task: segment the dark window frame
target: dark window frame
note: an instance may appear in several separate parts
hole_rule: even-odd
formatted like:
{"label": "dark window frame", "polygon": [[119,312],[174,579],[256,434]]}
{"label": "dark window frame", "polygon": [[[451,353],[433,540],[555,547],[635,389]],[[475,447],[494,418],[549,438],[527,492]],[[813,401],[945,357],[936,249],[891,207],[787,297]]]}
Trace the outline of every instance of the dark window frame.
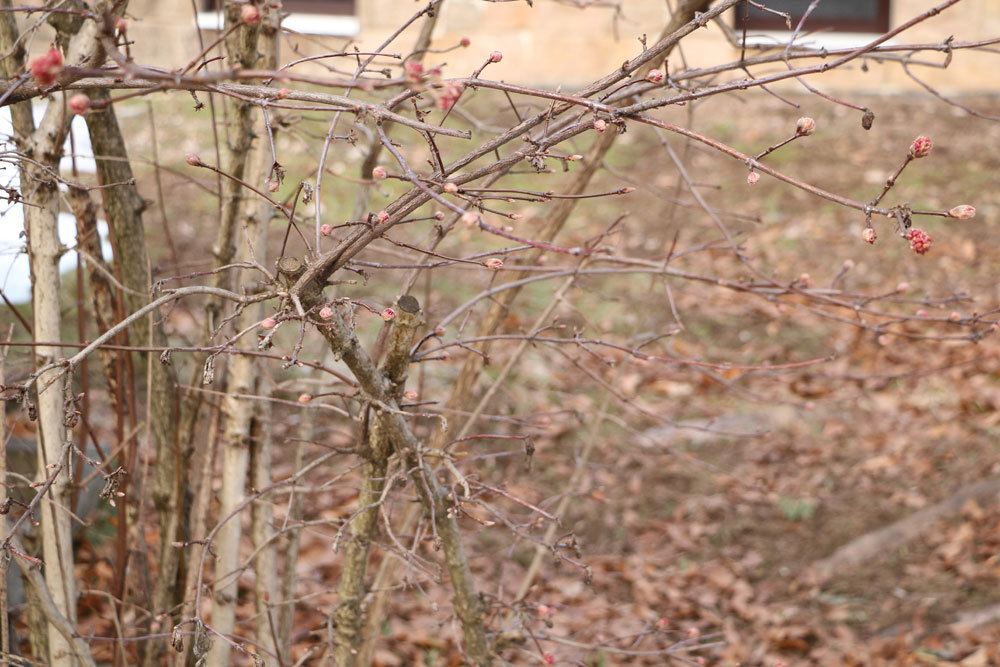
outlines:
{"label": "dark window frame", "polygon": [[[283,10],[292,13],[339,16],[355,16],[357,2],[353,0],[283,0]],[[202,0],[206,11],[221,11],[224,0]]]}
{"label": "dark window frame", "polygon": [[[835,19],[810,16],[804,27],[805,31],[813,32],[822,30],[839,32],[884,33],[890,29],[890,18],[891,0],[875,0],[877,4],[877,14],[873,20],[861,19]],[[754,14],[747,24],[748,31],[788,31],[788,27],[782,18],[775,14],[768,12],[762,16]],[[736,6],[735,17],[735,26],[737,30],[743,30],[743,20],[749,6],[746,2],[741,2]],[[767,0],[761,0],[763,4],[767,5]],[[793,29],[795,26],[795,17],[793,17]]]}

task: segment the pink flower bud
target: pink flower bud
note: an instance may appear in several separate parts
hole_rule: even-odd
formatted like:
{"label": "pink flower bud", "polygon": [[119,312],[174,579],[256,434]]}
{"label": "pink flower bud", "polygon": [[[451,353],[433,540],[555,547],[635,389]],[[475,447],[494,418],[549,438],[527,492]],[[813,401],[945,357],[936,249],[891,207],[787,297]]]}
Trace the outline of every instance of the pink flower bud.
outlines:
{"label": "pink flower bud", "polygon": [[476,226],[478,223],[478,216],[475,212],[469,211],[463,214],[461,219],[464,224],[469,227]]}
{"label": "pink flower bud", "polygon": [[904,281],[897,284],[896,289],[896,293],[904,293],[910,290],[910,284]]}
{"label": "pink flower bud", "polygon": [[251,4],[246,4],[241,8],[240,17],[241,22],[247,25],[255,25],[260,22],[261,16],[259,9],[255,6]]}
{"label": "pink flower bud", "polygon": [[310,403],[313,399],[312,395],[306,393],[302,393],[298,398],[298,402],[301,404],[306,404]]}
{"label": "pink flower bud", "polygon": [[910,147],[909,152],[910,157],[915,158],[921,158],[926,156],[931,152],[933,145],[931,138],[924,135],[922,135],[915,138]]}
{"label": "pink flower bud", "polygon": [[403,393],[403,398],[409,401],[417,400],[419,394],[413,390],[408,390]]}
{"label": "pink flower bud", "polygon": [[407,61],[404,65],[405,78],[409,81],[415,83],[419,82],[422,78],[424,74],[424,67],[422,63],[415,61]]}
{"label": "pink flower bud", "polygon": [[543,654],[543,661],[545,665],[555,665],[555,656],[551,653],[547,652]]}
{"label": "pink flower bud", "polygon": [[458,185],[453,182],[446,182],[443,187],[444,192],[451,194],[457,193],[459,189]]}
{"label": "pink flower bud", "polygon": [[494,63],[498,63],[503,59],[503,54],[499,51],[492,51],[489,57],[489,62]]}
{"label": "pink flower bud", "polygon": [[390,219],[390,215],[385,210],[381,210],[376,216],[377,223],[386,223]]}
{"label": "pink flower bud", "polygon": [[573,155],[569,155],[566,159],[569,161],[579,161],[583,159],[583,155],[579,154],[571,154]]}
{"label": "pink flower bud", "polygon": [[952,311],[948,317],[949,321],[954,322],[960,322],[962,319],[962,315],[956,311]]}
{"label": "pink flower bud", "polygon": [[54,47],[47,52],[32,59],[29,64],[29,70],[32,76],[40,86],[47,86],[54,83],[63,66],[63,59],[61,53],[57,48]]}
{"label": "pink flower bud", "polygon": [[127,20],[122,17],[118,17],[115,22],[115,27],[118,32],[123,33],[127,32],[128,24]]}
{"label": "pink flower bud", "polygon": [[816,121],[809,117],[802,117],[798,119],[796,126],[796,134],[807,136],[813,134],[816,129]]}
{"label": "pink flower bud", "polygon": [[862,237],[864,241],[870,244],[874,244],[877,239],[877,234],[874,228],[866,227],[863,231]]}
{"label": "pink flower bud", "polygon": [[330,320],[333,316],[333,309],[329,306],[325,306],[320,309],[319,313],[319,317],[324,320]]}
{"label": "pink flower bud", "polygon": [[751,186],[755,185],[760,179],[760,175],[754,171],[750,171],[746,179],[747,184]]}
{"label": "pink flower bud", "polygon": [[323,224],[320,228],[320,234],[325,237],[329,237],[332,233],[333,229],[333,226],[329,224]]}
{"label": "pink flower bud", "polygon": [[501,269],[504,265],[503,261],[498,258],[488,258],[484,263],[486,267],[493,270],[497,270]]}
{"label": "pink flower bud", "polygon": [[433,215],[433,218],[438,221],[442,221],[445,219],[445,215],[443,212],[439,211],[435,211]]}
{"label": "pink flower bud", "polygon": [[910,244],[911,250],[917,254],[923,255],[928,252],[932,244],[932,239],[929,234],[922,230],[917,228],[912,228],[906,233],[906,238]]}
{"label": "pink flower bud", "polygon": [[286,99],[290,95],[291,91],[287,88],[282,88],[277,91],[276,95],[276,99],[281,100]]}
{"label": "pink flower bud", "polygon": [[964,204],[956,206],[949,210],[948,215],[956,219],[965,220],[975,217],[976,211],[975,207]]}
{"label": "pink flower bud", "polygon": [[387,170],[383,166],[379,165],[372,169],[372,178],[375,180],[384,180],[388,177]]}
{"label": "pink flower bud", "polygon": [[459,43],[461,47],[466,48],[470,46],[471,45],[471,41],[469,37],[464,36],[460,39]]}
{"label": "pink flower bud", "polygon": [[261,321],[260,325],[264,329],[270,330],[275,328],[277,324],[277,320],[272,317],[268,317]]}
{"label": "pink flower bud", "polygon": [[664,78],[664,74],[662,70],[658,69],[654,69],[647,73],[645,78],[649,83],[659,84],[663,82]]}
{"label": "pink flower bud", "polygon": [[433,332],[435,336],[440,337],[444,335],[446,331],[444,327],[440,326],[436,326],[438,327],[435,327],[434,332]]}
{"label": "pink flower bud", "polygon": [[76,94],[69,99],[68,106],[73,113],[79,115],[83,115],[89,111],[91,103],[90,98],[84,94]]}
{"label": "pink flower bud", "polygon": [[388,307],[381,311],[380,315],[383,320],[388,322],[394,319],[396,315],[395,311],[392,307]]}
{"label": "pink flower bud", "polygon": [[198,155],[194,153],[188,153],[185,158],[188,165],[196,167],[204,165],[202,161]]}
{"label": "pink flower bud", "polygon": [[607,124],[605,120],[601,119],[596,119],[593,123],[593,129],[599,133],[605,132],[607,128]]}

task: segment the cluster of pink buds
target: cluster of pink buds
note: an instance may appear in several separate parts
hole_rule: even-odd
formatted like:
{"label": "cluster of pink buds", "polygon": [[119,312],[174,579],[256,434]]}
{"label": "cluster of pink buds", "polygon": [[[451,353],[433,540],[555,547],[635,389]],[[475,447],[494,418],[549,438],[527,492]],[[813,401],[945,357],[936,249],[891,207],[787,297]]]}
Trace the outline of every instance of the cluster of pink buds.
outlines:
{"label": "cluster of pink buds", "polygon": [[46,53],[36,57],[29,62],[29,69],[32,76],[40,86],[48,86],[54,83],[57,77],[62,70],[63,66],[63,58],[61,53],[57,48],[53,47]]}
{"label": "cluster of pink buds", "polygon": [[931,151],[933,147],[933,143],[930,137],[922,135],[915,138],[910,147],[909,154],[911,158],[922,158],[928,155]]}
{"label": "cluster of pink buds", "polygon": [[242,7],[240,14],[240,18],[241,22],[247,25],[257,25],[261,19],[261,15],[259,10],[254,4],[247,4]]}
{"label": "cluster of pink buds", "polygon": [[452,82],[447,82],[437,95],[436,101],[439,108],[444,111],[450,110],[458,101],[464,90],[462,85]]}
{"label": "cluster of pink buds", "polygon": [[976,213],[976,208],[970,205],[963,204],[954,207],[948,211],[949,216],[957,219],[964,220],[970,219],[974,217]]}
{"label": "cluster of pink buds", "polygon": [[424,67],[422,63],[415,61],[407,61],[404,66],[404,70],[407,81],[411,83],[418,83],[422,80],[424,73]]}
{"label": "cluster of pink buds", "polygon": [[91,109],[91,99],[86,95],[81,93],[73,96],[69,99],[68,104],[69,107],[72,112],[77,115],[84,115]]}
{"label": "cluster of pink buds", "polygon": [[923,255],[928,252],[932,244],[932,238],[924,231],[918,228],[912,228],[906,233],[906,238],[910,244],[911,250],[917,254]]}
{"label": "cluster of pink buds", "polygon": [[798,135],[807,136],[812,134],[815,132],[817,125],[815,120],[810,117],[802,117],[798,119],[796,126],[796,132]]}
{"label": "cluster of pink buds", "polygon": [[870,227],[867,227],[863,230],[862,237],[865,242],[869,244],[874,244],[877,239],[877,234],[874,228]]}

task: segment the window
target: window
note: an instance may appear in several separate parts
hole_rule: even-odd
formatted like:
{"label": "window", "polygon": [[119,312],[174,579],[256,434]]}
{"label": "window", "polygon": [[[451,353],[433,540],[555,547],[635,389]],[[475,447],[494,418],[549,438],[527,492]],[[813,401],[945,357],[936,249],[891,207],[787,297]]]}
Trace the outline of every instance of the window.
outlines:
{"label": "window", "polygon": [[[283,21],[283,27],[291,31],[305,34],[335,36],[355,36],[360,30],[360,24],[355,14],[355,0],[284,0],[283,9],[290,14]],[[198,24],[200,28],[210,30],[221,30],[223,21],[219,9],[225,0],[203,0],[202,5],[205,9],[198,13]]]}
{"label": "window", "polygon": [[[803,32],[829,31],[863,33],[882,33],[889,30],[890,0],[822,0],[809,15],[803,27]],[[742,30],[744,17],[748,17],[747,30],[762,31],[788,31],[784,18],[771,12],[764,11],[745,2],[741,2],[737,7],[735,28]],[[757,0],[758,3],[776,11],[785,12],[791,15],[792,28],[795,29],[812,0]]]}

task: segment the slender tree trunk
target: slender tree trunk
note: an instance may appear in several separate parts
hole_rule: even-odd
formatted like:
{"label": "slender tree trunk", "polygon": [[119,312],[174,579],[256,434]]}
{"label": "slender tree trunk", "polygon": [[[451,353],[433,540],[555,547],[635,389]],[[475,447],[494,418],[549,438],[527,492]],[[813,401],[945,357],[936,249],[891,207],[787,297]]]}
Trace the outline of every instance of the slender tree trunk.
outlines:
{"label": "slender tree trunk", "polygon": [[[213,593],[212,628],[221,635],[233,634],[238,590],[239,550],[242,533],[240,516],[230,516],[244,499],[248,477],[255,403],[245,397],[256,394],[258,376],[256,360],[250,355],[231,356],[227,369],[226,395],[222,398],[222,484],[219,497],[219,518],[226,522],[217,533]],[[267,219],[258,215],[256,196],[229,179],[225,179],[223,190],[223,211],[216,250],[216,260],[221,264],[230,262],[234,253],[239,261],[257,260],[257,252],[263,252]],[[238,101],[229,103],[230,132],[225,170],[241,180],[247,173],[256,184],[270,171],[262,122],[255,122],[255,106]],[[230,63],[252,68],[257,62],[259,29],[245,25],[226,39]],[[244,331],[262,318],[262,307],[256,306],[244,310],[234,321],[235,331]],[[231,647],[227,642],[217,640],[210,651],[208,665],[229,665]],[[229,4],[226,10],[226,27],[239,22],[239,5]],[[256,349],[254,336],[239,338],[236,348],[251,351]],[[236,248],[237,226],[242,221],[242,243]],[[272,10],[268,10],[263,22],[269,22]]]}
{"label": "slender tree trunk", "polygon": [[[297,571],[300,547],[300,529],[293,526],[303,519],[303,494],[292,487],[292,499],[289,504],[287,524],[293,527],[288,528],[283,546],[284,564],[282,575],[280,597],[281,603],[278,627],[283,656],[291,656],[293,633]],[[299,441],[296,446],[292,471],[297,474],[304,462],[306,450],[313,437],[314,429],[313,411],[307,410],[300,413],[300,421],[297,433]]]}

